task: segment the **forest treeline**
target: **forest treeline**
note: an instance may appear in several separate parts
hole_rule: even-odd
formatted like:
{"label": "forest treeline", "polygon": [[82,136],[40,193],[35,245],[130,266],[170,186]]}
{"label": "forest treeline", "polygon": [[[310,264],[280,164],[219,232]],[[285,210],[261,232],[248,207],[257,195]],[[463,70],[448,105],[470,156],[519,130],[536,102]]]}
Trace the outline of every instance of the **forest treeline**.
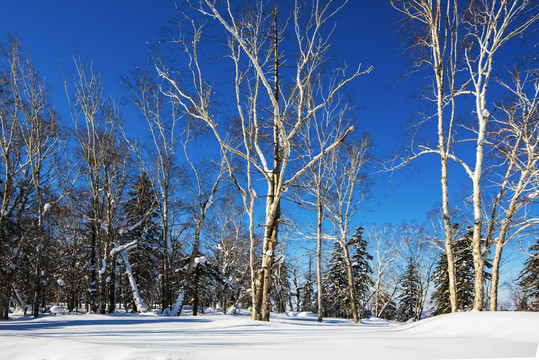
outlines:
{"label": "forest treeline", "polygon": [[[420,319],[426,312],[436,314],[469,310],[498,309],[539,310],[538,170],[539,148],[539,73],[536,53],[516,60],[512,67],[500,66],[496,60],[507,55],[503,49],[536,30],[539,10],[533,1],[461,1],[391,0],[406,42],[413,76],[421,76],[420,112],[415,115],[402,149],[391,160],[377,159],[370,136],[354,127],[354,105],[345,90],[361,76],[376,76],[372,67],[349,67],[331,53],[331,35],[337,13],[347,4],[329,0],[276,6],[273,2],[204,1],[179,6],[178,20],[166,41],[157,42],[147,63],[121,76],[121,94],[107,93],[102,76],[91,61],[77,55],[64,77],[64,89],[50,89],[18,39],[7,35],[0,47],[0,314],[5,320],[13,310],[36,316],[58,305],[71,312],[156,311],[163,315],[176,316],[188,305],[195,316],[206,307],[220,307],[226,313],[249,308],[252,319],[269,321],[271,312],[304,311],[317,313],[320,322],[325,317],[359,318],[369,316],[404,321]],[[425,223],[361,225],[358,213],[370,198],[370,189],[381,174],[397,171],[421,156],[435,156],[439,161],[441,199]],[[526,262],[509,290],[513,303],[499,304],[500,270],[504,246],[526,241],[533,246],[521,249]],[[61,115],[51,100],[52,90],[65,92],[69,105]],[[460,166],[466,175],[465,183],[450,164]],[[462,184],[461,197],[453,196],[456,184]]]}

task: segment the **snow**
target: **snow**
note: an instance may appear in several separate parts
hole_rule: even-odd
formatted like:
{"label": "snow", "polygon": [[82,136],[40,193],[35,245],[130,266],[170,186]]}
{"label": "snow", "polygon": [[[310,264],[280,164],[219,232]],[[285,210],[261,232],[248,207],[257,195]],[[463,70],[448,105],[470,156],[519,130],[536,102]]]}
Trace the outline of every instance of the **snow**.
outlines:
{"label": "snow", "polygon": [[195,257],[194,261],[195,265],[195,268],[198,264],[203,265],[207,262],[207,260],[205,256],[200,256],[202,257]]}
{"label": "snow", "polygon": [[46,203],[44,206],[43,213],[44,214],[54,205],[50,203]]}
{"label": "snow", "polygon": [[51,315],[52,314],[57,315],[61,315],[65,314],[65,309],[63,307],[59,306],[54,306],[50,308]]}
{"label": "snow", "polygon": [[239,315],[225,315],[207,309],[203,315],[193,317],[184,310],[180,317],[158,316],[154,313],[102,315],[98,314],[47,316],[34,319],[29,316],[12,315],[12,320],[0,323],[1,358],[10,359],[38,358],[43,359],[203,359],[301,359],[454,359],[535,358],[539,341],[539,313],[505,312],[473,312],[444,315],[409,324],[402,324],[375,318],[364,319],[357,325],[345,319],[326,319],[320,324],[316,322],[316,315],[311,313],[272,314],[270,323],[249,320],[248,311],[242,310]]}
{"label": "snow", "polygon": [[101,264],[102,266],[100,270],[99,268],[99,274],[101,275],[105,273],[106,269],[106,262],[104,258],[103,257]]}

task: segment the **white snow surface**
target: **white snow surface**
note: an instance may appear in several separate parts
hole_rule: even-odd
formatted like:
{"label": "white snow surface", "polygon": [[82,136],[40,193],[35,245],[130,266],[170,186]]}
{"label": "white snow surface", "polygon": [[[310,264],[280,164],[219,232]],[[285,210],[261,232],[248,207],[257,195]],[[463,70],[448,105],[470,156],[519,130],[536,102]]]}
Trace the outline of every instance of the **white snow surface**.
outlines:
{"label": "white snow surface", "polygon": [[181,317],[161,317],[153,313],[102,315],[97,314],[46,316],[35,319],[14,314],[9,321],[0,323],[0,359],[212,359],[280,359],[308,360],[323,359],[444,359],[535,358],[539,339],[539,313],[505,312],[473,312],[444,315],[409,324],[396,323],[374,318],[364,319],[356,326],[349,320],[325,318],[323,323],[316,323],[316,314],[306,313],[272,314],[270,323],[249,320],[248,311],[242,310],[239,315],[223,315],[217,311],[208,311],[196,317],[184,312]]}

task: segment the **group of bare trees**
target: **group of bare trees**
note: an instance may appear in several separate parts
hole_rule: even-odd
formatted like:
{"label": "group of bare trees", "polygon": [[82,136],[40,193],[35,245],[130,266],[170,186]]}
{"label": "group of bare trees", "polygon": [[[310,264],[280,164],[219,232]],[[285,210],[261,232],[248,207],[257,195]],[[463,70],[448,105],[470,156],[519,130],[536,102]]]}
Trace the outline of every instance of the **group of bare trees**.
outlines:
{"label": "group of bare trees", "polygon": [[[450,201],[450,161],[461,165],[470,179],[469,214],[475,272],[475,309],[481,310],[485,297],[484,263],[494,246],[490,301],[490,310],[496,310],[500,262],[504,246],[539,223],[529,214],[537,197],[537,107],[538,71],[518,69],[495,80],[495,60],[505,43],[532,30],[539,16],[531,1],[394,0],[390,2],[413,32],[408,45],[419,50],[418,67],[432,77],[430,93],[425,97],[426,120],[436,120],[435,144],[411,142],[411,155],[392,167],[396,168],[423,154],[435,154],[440,157],[441,171],[443,241],[423,225],[358,227],[357,213],[368,197],[374,153],[370,136],[353,130],[353,107],[343,92],[349,83],[373,70],[358,65],[351,69],[332,56],[330,44],[335,17],[346,3],[329,0],[285,4],[204,0],[180,5],[177,25],[153,52],[150,64],[123,76],[121,101],[106,93],[102,78],[92,63],[76,58],[71,71],[64,76],[71,123],[60,125],[46,86],[17,40],[11,38],[1,47],[0,92],[1,210],[0,214],[1,266],[0,310],[6,319],[11,305],[37,314],[52,303],[65,303],[70,311],[83,307],[88,311],[113,313],[119,305],[139,312],[156,307],[163,315],[178,315],[187,303],[195,315],[206,306],[250,307],[252,319],[268,321],[272,310],[299,309],[301,303],[315,304],[321,322],[331,299],[324,292],[330,281],[328,258],[339,258],[343,282],[333,284],[355,324],[365,314],[393,319],[398,298],[405,298],[410,307],[400,312],[419,320],[430,293],[437,246],[446,252],[449,296],[452,311],[457,311],[455,200]],[[315,240],[316,277],[301,278],[284,258],[283,228]],[[315,218],[311,227],[289,226],[293,210],[303,219]],[[121,109],[128,105],[137,118],[124,121]],[[402,275],[413,282],[413,293],[402,290]],[[294,276],[296,303],[289,279]]]}
{"label": "group of bare trees", "polygon": [[407,30],[411,31],[408,45],[420,54],[414,60],[419,70],[428,74],[433,81],[424,98],[425,104],[431,104],[418,124],[423,125],[430,119],[436,120],[436,140],[433,144],[411,142],[411,156],[404,161],[426,154],[435,154],[440,157],[443,219],[452,311],[457,310],[457,299],[453,247],[455,238],[452,221],[453,212],[457,207],[455,200],[450,201],[449,181],[459,177],[449,174],[449,163],[454,162],[461,166],[469,179],[469,203],[471,207],[469,220],[473,227],[472,243],[475,272],[474,310],[482,310],[485,297],[484,267],[491,246],[495,246],[490,294],[490,310],[496,310],[499,278],[499,268],[502,250],[508,241],[537,223],[529,214],[537,182],[536,146],[537,130],[537,81],[536,62],[528,61],[518,67],[516,62],[505,66],[526,69],[507,72],[501,60],[510,56],[502,51],[512,43],[536,30],[539,14],[537,6],[533,1],[460,1],[394,0],[391,5],[401,14]]}

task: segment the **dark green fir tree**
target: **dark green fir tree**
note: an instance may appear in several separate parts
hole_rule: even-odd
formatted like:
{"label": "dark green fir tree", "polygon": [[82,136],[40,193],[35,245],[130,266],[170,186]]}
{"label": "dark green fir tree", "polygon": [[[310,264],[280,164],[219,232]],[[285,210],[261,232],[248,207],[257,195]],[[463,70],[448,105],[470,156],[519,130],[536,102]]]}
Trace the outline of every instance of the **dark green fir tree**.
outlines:
{"label": "dark green fir tree", "polygon": [[315,306],[316,304],[315,302],[316,296],[314,288],[315,278],[312,269],[312,260],[309,256],[309,262],[308,271],[305,278],[305,282],[302,288],[301,297],[301,310],[307,312],[314,312],[316,308]]}
{"label": "dark green fir tree", "polygon": [[[136,180],[128,194],[128,198],[124,204],[125,226],[122,233],[124,244],[137,240],[137,246],[129,251],[129,261],[131,265],[134,278],[141,296],[144,300],[153,302],[157,300],[159,276],[159,243],[161,235],[160,228],[158,224],[158,220],[159,216],[155,201],[156,197],[147,174],[143,173]],[[131,301],[130,292],[130,288],[126,288],[127,292],[125,298]],[[130,304],[135,312],[137,310],[134,301]],[[125,284],[129,284],[127,278],[123,280]]]}
{"label": "dark green fir tree", "polygon": [[536,243],[529,248],[529,250],[533,255],[526,260],[524,268],[520,274],[518,280],[518,284],[522,290],[522,291],[525,296],[525,303],[520,306],[521,310],[539,311],[539,238]]}
{"label": "dark green fir tree", "polygon": [[[474,292],[474,270],[473,257],[471,245],[471,240],[473,236],[472,228],[468,227],[467,233],[452,243],[455,261],[456,278],[457,298],[457,311],[465,311],[473,308]],[[447,257],[445,253],[441,253],[432,277],[435,286],[435,290],[432,296],[432,300],[435,306],[434,315],[437,315],[451,312],[451,306],[449,296],[449,279],[447,267]]]}
{"label": "dark green fir tree", "polygon": [[[351,307],[349,300],[348,278],[346,264],[344,257],[344,252],[341,245],[336,243],[328,269],[326,284],[327,293],[325,297],[328,316],[332,316],[351,317]],[[359,227],[347,243],[348,251],[349,251],[356,296],[360,316],[364,316],[365,310],[364,300],[370,286],[372,286],[372,270],[369,263],[372,257],[367,250],[367,243],[362,236],[363,228]]]}
{"label": "dark green fir tree", "polygon": [[412,319],[415,321],[421,319],[422,301],[422,293],[420,280],[416,264],[411,257],[406,268],[399,280],[400,295],[398,299],[399,303],[396,315],[396,320],[404,322]]}

